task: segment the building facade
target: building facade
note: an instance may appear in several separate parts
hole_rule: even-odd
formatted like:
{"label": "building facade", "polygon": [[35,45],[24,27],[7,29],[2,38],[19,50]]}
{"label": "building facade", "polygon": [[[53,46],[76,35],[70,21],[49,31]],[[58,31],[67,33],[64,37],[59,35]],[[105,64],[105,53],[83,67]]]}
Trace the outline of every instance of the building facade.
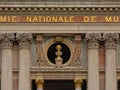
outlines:
{"label": "building facade", "polygon": [[53,1],[55,0],[47,1],[37,0],[33,1],[27,0],[23,1],[7,0],[1,0],[0,3],[0,64],[1,68],[0,75],[1,86],[1,90],[120,90],[120,3],[116,0],[102,0],[96,1],[92,0],[82,1],[77,0]]}

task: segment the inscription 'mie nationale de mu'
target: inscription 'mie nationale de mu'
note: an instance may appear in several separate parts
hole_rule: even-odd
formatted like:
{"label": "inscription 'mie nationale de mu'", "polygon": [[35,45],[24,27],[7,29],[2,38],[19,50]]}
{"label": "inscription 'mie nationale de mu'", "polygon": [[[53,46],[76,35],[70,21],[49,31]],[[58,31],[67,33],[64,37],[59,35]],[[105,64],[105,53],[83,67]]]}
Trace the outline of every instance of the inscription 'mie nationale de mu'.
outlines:
{"label": "inscription 'mie nationale de mu'", "polygon": [[51,15],[47,16],[49,15],[41,15],[43,16],[39,15],[13,15],[15,16],[11,15],[6,16],[4,15],[0,15],[0,23],[120,23],[120,16],[106,15],[108,16],[104,15],[93,15],[95,16],[90,15],[86,16],[88,15],[79,15],[77,16],[75,15],[76,16],[72,15],[74,16],[64,15],[58,15],[60,16]]}

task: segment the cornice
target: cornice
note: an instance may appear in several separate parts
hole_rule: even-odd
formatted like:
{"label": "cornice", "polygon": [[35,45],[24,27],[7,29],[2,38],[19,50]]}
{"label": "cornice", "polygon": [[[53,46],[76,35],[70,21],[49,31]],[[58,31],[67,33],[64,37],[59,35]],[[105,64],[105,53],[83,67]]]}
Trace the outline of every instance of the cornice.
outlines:
{"label": "cornice", "polygon": [[91,14],[89,15],[96,14],[113,14],[115,15],[120,14],[120,2],[0,2],[0,14],[28,14],[49,14],[50,15],[55,14],[53,15],[58,14],[67,14],[68,16],[68,12],[70,14],[78,15],[83,14]]}
{"label": "cornice", "polygon": [[0,7],[120,7],[120,2],[0,2]]}
{"label": "cornice", "polygon": [[20,15],[18,14],[24,14],[22,15],[26,14],[28,15],[31,14],[29,15],[34,14],[44,15],[42,14],[51,15],[55,15],[59,14],[57,15],[63,14],[67,14],[67,15],[69,14],[74,15],[72,14],[76,15],[80,15],[85,14],[89,15],[100,14],[98,15],[103,14],[111,14],[116,15],[120,14],[120,7],[0,7],[0,14],[4,15],[7,14],[13,14],[11,15],[16,14]]}

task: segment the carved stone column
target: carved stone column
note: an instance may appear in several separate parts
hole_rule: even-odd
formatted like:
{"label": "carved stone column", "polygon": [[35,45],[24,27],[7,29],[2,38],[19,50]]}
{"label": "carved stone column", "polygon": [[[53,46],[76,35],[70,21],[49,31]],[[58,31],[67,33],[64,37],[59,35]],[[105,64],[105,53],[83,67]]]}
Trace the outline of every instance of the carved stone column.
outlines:
{"label": "carved stone column", "polygon": [[9,90],[7,89],[12,90],[14,89],[12,87],[13,85],[12,86],[13,82],[12,84],[13,78],[12,74],[13,76],[12,71],[12,49],[13,43],[12,45],[11,39],[14,37],[13,34],[4,34],[0,35],[2,42],[2,59],[1,74],[1,90]]}
{"label": "carved stone column", "polygon": [[97,41],[98,41],[99,38],[100,40],[100,34],[86,34],[86,38],[88,43],[88,90],[99,90],[99,60],[98,51],[99,53],[98,49],[99,45]]}
{"label": "carved stone column", "polygon": [[75,90],[82,90],[82,79],[80,78],[75,78],[74,82],[75,84]]}
{"label": "carved stone column", "polygon": [[105,79],[106,79],[105,84],[105,90],[117,90],[117,82],[116,67],[117,56],[116,49],[116,42],[119,37],[118,38],[118,34],[104,34],[104,39],[106,40],[105,47],[106,48],[105,52],[106,50],[105,55],[106,64],[105,68],[106,66],[106,70]]}
{"label": "carved stone column", "polygon": [[30,79],[30,65],[31,59],[30,55],[31,57],[30,52],[30,44],[32,36],[31,34],[17,34],[17,37],[19,41],[19,90],[31,90],[30,86],[31,88]]}
{"label": "carved stone column", "polygon": [[44,79],[40,77],[41,78],[36,79],[37,89],[38,90],[43,90]]}

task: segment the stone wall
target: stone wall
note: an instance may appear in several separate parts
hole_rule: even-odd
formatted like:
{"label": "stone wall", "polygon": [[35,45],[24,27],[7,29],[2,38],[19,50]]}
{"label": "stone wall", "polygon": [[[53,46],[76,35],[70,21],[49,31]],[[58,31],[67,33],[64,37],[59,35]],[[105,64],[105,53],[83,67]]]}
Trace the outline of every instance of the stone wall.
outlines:
{"label": "stone wall", "polygon": [[0,0],[0,2],[119,2],[119,0]]}

